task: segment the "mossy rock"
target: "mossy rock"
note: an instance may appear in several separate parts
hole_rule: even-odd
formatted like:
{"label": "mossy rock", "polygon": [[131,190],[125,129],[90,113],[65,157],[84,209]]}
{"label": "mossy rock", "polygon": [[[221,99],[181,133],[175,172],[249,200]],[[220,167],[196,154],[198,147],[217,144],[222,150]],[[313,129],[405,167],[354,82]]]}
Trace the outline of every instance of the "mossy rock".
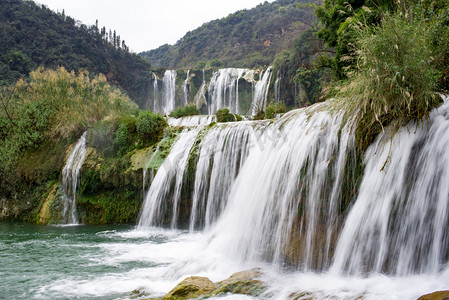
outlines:
{"label": "mossy rock", "polygon": [[218,283],[219,288],[215,293],[215,295],[224,294],[224,293],[241,294],[254,296],[258,296],[263,293],[266,289],[262,282],[258,279],[261,275],[259,268],[250,270],[239,272],[232,275],[227,279]]}
{"label": "mossy rock", "polygon": [[61,212],[54,207],[59,205],[57,200],[59,200],[59,183],[55,183],[50,189],[47,195],[43,201],[43,203],[36,218],[37,220],[37,224],[42,225],[46,225],[54,223],[59,223],[61,216]]}
{"label": "mossy rock", "polygon": [[169,292],[163,299],[166,300],[177,300],[190,299],[208,295],[215,291],[217,287],[216,284],[211,281],[205,277],[192,276],[185,279]]}
{"label": "mossy rock", "polygon": [[449,300],[449,290],[447,291],[439,291],[421,296],[418,300]]}
{"label": "mossy rock", "polygon": [[132,171],[136,171],[140,170],[145,169],[149,159],[153,153],[153,147],[149,147],[137,150],[130,156],[131,164],[130,170]]}

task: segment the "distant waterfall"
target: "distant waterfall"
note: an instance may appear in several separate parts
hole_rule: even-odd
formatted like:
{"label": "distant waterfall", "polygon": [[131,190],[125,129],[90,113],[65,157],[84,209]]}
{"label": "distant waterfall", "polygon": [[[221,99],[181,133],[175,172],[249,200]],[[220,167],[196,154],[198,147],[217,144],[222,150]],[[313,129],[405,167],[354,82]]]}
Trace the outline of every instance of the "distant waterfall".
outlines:
{"label": "distant waterfall", "polygon": [[264,111],[267,105],[267,101],[269,86],[270,85],[272,72],[271,71],[271,67],[268,67],[266,71],[261,75],[261,79],[256,83],[252,105],[251,115],[255,115],[256,114],[260,111]]}
{"label": "distant waterfall", "polygon": [[167,115],[175,109],[176,105],[176,70],[167,70],[164,75],[163,82],[163,101],[160,110],[160,112],[166,115]]}
{"label": "distant waterfall", "polygon": [[280,101],[280,89],[282,77],[281,76],[280,71],[277,72],[276,80],[274,86],[275,101],[278,102]]}
{"label": "distant waterfall", "polygon": [[159,111],[158,104],[158,82],[157,77],[155,73],[153,73],[153,79],[154,77],[153,86],[153,111],[155,112]]}
{"label": "distant waterfall", "polygon": [[83,165],[86,153],[86,140],[87,130],[81,137],[76,144],[73,149],[63,169],[62,174],[63,195],[64,205],[64,220],[66,224],[78,224],[78,219],[76,205],[76,200],[77,186],[82,165]]}
{"label": "distant waterfall", "polygon": [[255,72],[247,69],[240,69],[228,68],[226,69],[221,69],[214,73],[210,82],[208,91],[209,97],[208,106],[208,110],[209,114],[215,114],[217,110],[224,108],[228,108],[231,113],[244,113],[240,111],[239,94],[238,96],[239,87],[238,83],[240,78],[247,76],[246,74]]}
{"label": "distant waterfall", "polygon": [[194,101],[197,107],[197,109],[201,109],[201,108],[205,103],[207,106],[206,94],[205,96],[206,88],[205,72],[206,71],[202,70],[202,76],[203,78],[202,83],[196,95],[195,96]]}
{"label": "distant waterfall", "polygon": [[183,84],[183,89],[184,99],[183,106],[186,106],[188,103],[188,85],[190,70],[188,71],[187,72],[186,78]]}

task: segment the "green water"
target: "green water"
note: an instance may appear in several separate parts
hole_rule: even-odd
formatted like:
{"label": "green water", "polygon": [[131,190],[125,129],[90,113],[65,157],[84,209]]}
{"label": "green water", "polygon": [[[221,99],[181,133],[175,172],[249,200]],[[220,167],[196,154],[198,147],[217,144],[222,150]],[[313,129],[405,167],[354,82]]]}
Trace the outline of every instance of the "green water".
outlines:
{"label": "green water", "polygon": [[0,255],[1,259],[0,268],[0,299],[109,299],[124,299],[129,297],[131,291],[145,285],[145,281],[151,280],[151,273],[144,270],[154,270],[159,266],[163,266],[165,262],[145,257],[143,249],[166,242],[168,238],[162,234],[155,234],[130,236],[133,226],[74,226],[70,227],[40,226],[25,224],[0,224]]}

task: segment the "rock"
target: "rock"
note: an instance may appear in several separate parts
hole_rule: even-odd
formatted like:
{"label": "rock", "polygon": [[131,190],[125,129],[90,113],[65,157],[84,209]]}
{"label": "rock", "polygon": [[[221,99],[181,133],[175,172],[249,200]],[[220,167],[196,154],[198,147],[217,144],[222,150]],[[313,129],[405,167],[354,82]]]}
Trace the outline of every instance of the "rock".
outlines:
{"label": "rock", "polygon": [[56,218],[60,218],[60,216],[56,214],[58,216],[55,216],[55,214],[52,209],[53,203],[57,197],[59,183],[55,183],[50,189],[48,194],[43,203],[38,215],[39,215],[39,219],[37,220],[37,224],[41,225],[45,225],[50,224],[52,220]]}
{"label": "rock", "polygon": [[256,296],[260,295],[260,294],[266,290],[263,284],[259,279],[261,275],[259,268],[250,270],[238,272],[230,276],[229,278],[218,283],[218,288],[214,294],[216,295],[224,293],[240,294]]}
{"label": "rock", "polygon": [[185,279],[181,282],[166,295],[163,299],[168,300],[177,300],[190,299],[210,294],[216,290],[217,286],[211,281],[205,277],[201,277],[193,276]]}
{"label": "rock", "polygon": [[418,300],[449,300],[449,291],[439,291],[432,293],[421,296]]}
{"label": "rock", "polygon": [[141,170],[146,168],[146,165],[153,152],[153,147],[147,147],[147,148],[136,150],[131,157],[131,165],[130,170],[132,171],[136,171]]}

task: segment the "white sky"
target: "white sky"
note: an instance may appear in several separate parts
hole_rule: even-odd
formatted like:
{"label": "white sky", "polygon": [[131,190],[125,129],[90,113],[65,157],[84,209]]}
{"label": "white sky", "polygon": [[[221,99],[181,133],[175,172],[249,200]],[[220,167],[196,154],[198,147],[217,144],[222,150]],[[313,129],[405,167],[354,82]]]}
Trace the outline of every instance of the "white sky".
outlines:
{"label": "white sky", "polygon": [[[242,9],[250,9],[265,1],[259,0],[143,0],[35,0],[38,4],[43,4],[55,11],[65,10],[65,14],[89,26],[94,24],[98,18],[100,28],[105,26],[107,30],[111,29],[116,31],[125,42],[131,51],[138,53],[142,51],[151,50],[167,43],[173,44],[188,32],[209,21],[223,17]],[[275,0],[267,0],[272,3]]]}

